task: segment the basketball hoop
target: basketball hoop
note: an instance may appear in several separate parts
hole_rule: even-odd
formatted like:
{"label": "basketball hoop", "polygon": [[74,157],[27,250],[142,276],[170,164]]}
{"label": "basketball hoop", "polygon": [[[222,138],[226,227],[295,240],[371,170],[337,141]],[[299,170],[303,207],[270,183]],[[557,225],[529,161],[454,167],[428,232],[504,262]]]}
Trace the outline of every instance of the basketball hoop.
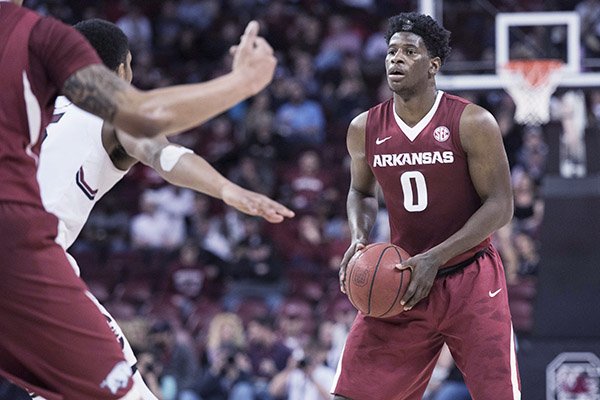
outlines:
{"label": "basketball hoop", "polygon": [[500,73],[504,87],[515,103],[516,109],[514,120],[520,124],[537,126],[549,122],[550,116],[550,100],[562,77],[564,62],[557,60],[512,60],[508,62],[501,68]]}

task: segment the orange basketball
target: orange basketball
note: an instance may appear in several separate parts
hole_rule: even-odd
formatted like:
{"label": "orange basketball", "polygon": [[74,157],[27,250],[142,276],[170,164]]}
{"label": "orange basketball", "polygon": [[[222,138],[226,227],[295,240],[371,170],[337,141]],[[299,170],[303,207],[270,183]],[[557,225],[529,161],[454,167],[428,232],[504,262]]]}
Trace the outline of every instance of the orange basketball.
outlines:
{"label": "orange basketball", "polygon": [[403,312],[403,306],[399,303],[405,293],[411,278],[410,269],[400,271],[394,266],[411,257],[406,251],[399,247],[389,243],[375,243],[367,246],[352,257],[347,266],[345,284],[348,297],[353,305],[366,316],[377,317],[390,317]]}

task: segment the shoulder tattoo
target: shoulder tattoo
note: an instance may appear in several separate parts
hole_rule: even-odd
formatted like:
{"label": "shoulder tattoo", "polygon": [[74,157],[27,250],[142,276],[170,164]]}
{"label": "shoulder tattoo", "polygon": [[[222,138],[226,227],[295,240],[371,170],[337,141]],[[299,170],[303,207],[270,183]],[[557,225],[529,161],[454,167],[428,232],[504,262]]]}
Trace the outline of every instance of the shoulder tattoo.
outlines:
{"label": "shoulder tattoo", "polygon": [[81,108],[106,120],[113,121],[121,98],[120,94],[126,90],[128,84],[112,72],[102,65],[92,65],[77,71],[66,80],[63,87],[62,93],[76,105]]}

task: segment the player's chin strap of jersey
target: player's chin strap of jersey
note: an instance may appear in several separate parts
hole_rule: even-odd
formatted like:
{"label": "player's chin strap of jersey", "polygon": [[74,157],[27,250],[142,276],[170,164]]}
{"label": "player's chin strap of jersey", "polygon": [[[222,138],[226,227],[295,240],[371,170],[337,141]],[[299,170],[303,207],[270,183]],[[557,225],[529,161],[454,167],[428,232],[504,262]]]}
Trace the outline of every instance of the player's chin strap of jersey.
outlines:
{"label": "player's chin strap of jersey", "polygon": [[484,255],[488,249],[487,247],[479,251],[469,258],[457,264],[438,270],[437,275],[436,273],[436,278],[443,277],[450,275],[459,271],[471,264]]}

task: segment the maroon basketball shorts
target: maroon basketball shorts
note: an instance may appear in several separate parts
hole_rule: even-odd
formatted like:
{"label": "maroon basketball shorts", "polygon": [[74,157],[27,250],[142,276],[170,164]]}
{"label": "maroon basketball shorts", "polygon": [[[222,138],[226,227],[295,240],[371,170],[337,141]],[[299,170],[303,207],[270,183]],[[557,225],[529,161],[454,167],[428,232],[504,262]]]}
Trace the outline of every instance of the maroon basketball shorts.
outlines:
{"label": "maroon basketball shorts", "polygon": [[75,273],[62,248],[54,242],[57,230],[57,219],[40,209],[24,205],[0,202],[0,374],[23,387],[50,400],[106,400],[119,399],[128,393],[132,385],[131,370],[115,337],[98,308],[87,294],[87,287]]}
{"label": "maroon basketball shorts", "polygon": [[499,255],[491,246],[482,257],[460,271],[436,279],[428,297],[422,300],[411,310],[390,318],[382,319],[367,317],[359,313],[350,331],[338,367],[335,381],[332,389],[333,393],[355,400],[421,400],[444,342],[448,344],[457,365],[465,377],[465,381],[474,400],[507,399],[520,399],[520,380],[517,365],[514,340],[503,267]]}

